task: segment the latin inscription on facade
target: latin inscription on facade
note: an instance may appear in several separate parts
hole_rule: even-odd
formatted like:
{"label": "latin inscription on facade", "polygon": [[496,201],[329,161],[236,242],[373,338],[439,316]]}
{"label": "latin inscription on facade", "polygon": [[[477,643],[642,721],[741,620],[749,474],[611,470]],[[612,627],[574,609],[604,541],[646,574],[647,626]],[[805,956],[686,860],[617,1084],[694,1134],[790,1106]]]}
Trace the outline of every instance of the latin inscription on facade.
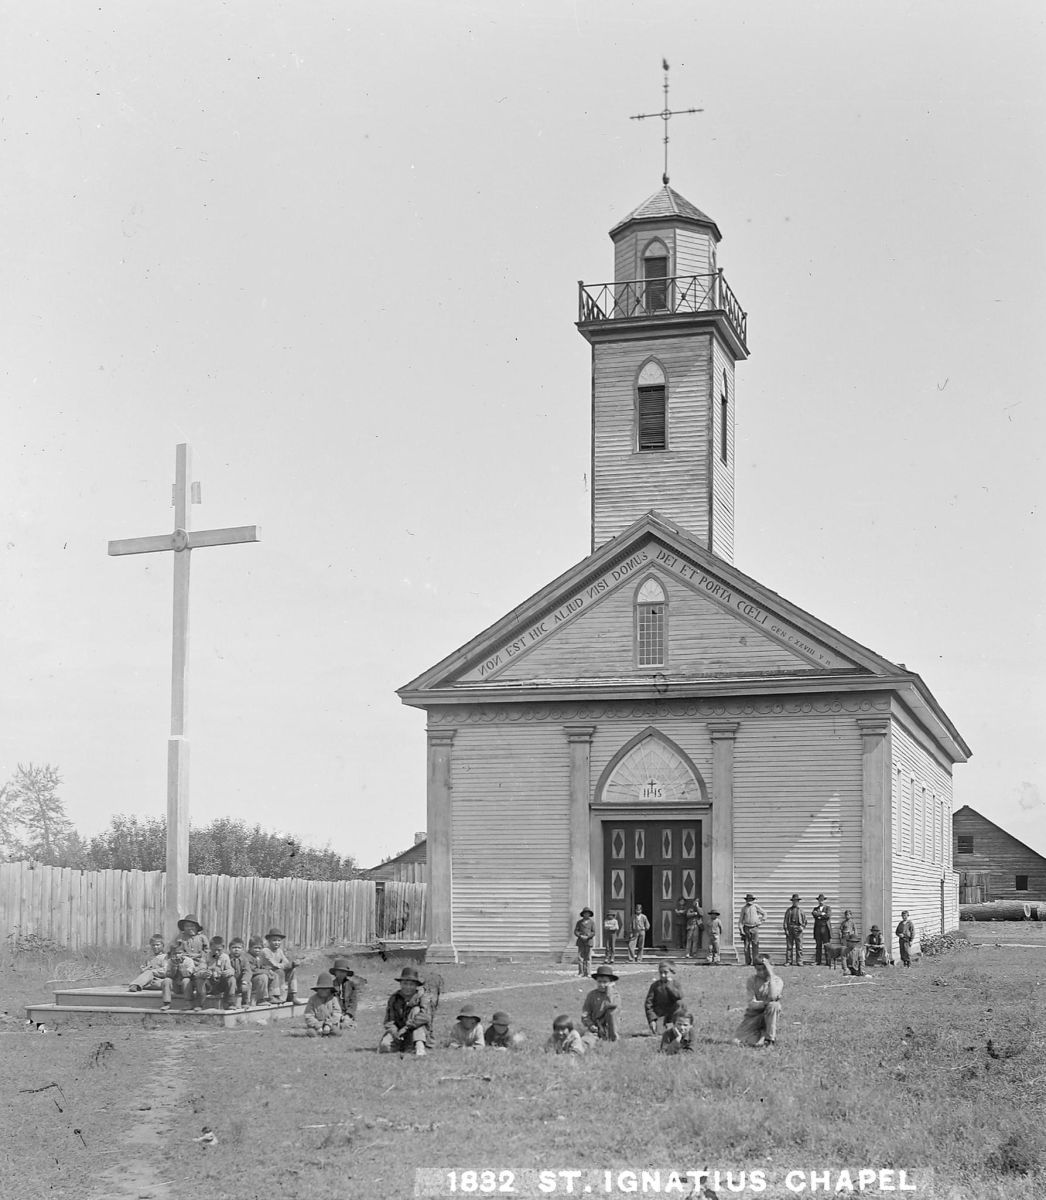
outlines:
{"label": "latin inscription on facade", "polygon": [[831,667],[846,665],[843,660],[822,649],[799,631],[745,596],[738,593],[690,561],[655,543],[651,542],[570,596],[555,610],[528,626],[462,677],[463,681],[475,682],[493,677],[511,661],[593,606],[643,569],[655,567],[679,577],[721,607],[736,613],[752,625],[784,643],[820,666]]}

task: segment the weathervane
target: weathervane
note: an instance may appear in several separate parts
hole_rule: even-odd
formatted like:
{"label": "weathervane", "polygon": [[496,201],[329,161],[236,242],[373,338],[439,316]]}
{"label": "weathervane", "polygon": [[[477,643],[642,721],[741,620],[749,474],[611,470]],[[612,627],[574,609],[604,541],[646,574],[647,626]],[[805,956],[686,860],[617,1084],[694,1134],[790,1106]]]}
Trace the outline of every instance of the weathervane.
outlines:
{"label": "weathervane", "polygon": [[703,112],[703,108],[691,108],[673,111],[669,107],[669,65],[666,59],[662,59],[662,64],[664,75],[664,109],[658,113],[640,114],[632,116],[629,119],[640,120],[659,116],[664,121],[664,161],[663,184],[667,186],[669,182],[668,163],[669,130],[668,123],[673,115],[685,115]]}

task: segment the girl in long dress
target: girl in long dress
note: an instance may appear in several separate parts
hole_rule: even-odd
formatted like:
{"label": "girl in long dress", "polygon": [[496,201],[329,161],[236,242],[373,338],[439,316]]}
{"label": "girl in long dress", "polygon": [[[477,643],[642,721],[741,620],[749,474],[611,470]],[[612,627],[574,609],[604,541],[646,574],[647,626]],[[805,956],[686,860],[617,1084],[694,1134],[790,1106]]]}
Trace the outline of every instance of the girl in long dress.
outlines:
{"label": "girl in long dress", "polygon": [[783,991],[783,980],[774,973],[769,955],[764,954],[757,959],[752,976],[747,980],[746,985],[750,998],[741,1023],[734,1037],[735,1044],[753,1046],[771,1046],[776,1044],[777,1028]]}

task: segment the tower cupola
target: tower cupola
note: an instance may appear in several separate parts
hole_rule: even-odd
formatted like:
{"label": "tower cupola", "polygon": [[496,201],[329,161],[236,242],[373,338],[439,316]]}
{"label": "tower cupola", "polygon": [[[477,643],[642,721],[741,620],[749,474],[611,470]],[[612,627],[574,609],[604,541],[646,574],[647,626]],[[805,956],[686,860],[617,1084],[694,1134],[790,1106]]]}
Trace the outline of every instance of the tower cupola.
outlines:
{"label": "tower cupola", "polygon": [[734,475],[734,367],[747,356],[747,318],[716,262],[721,234],[715,221],[666,184],[609,231],[614,247],[614,280],[603,284],[579,284],[578,329],[592,347],[592,550],[627,528],[647,511],[655,510],[679,524],[708,549],[731,562],[733,557]]}

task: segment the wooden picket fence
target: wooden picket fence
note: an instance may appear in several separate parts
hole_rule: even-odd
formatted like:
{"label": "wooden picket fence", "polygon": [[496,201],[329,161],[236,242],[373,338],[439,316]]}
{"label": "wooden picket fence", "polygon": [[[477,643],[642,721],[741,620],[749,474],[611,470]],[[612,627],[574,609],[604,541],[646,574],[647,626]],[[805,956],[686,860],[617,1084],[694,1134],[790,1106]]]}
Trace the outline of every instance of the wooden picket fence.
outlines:
{"label": "wooden picket fence", "polygon": [[[319,881],[206,875],[189,877],[189,910],[197,914],[209,935],[250,937],[276,925],[286,934],[290,946],[316,949],[333,944],[368,944],[377,941],[424,941],[426,913],[424,883],[393,881],[377,884],[372,880]],[[21,862],[0,864],[0,940],[34,935],[74,951],[89,947],[142,947],[155,931],[169,938],[175,931],[164,930],[165,872],[107,870],[92,872]]]}

